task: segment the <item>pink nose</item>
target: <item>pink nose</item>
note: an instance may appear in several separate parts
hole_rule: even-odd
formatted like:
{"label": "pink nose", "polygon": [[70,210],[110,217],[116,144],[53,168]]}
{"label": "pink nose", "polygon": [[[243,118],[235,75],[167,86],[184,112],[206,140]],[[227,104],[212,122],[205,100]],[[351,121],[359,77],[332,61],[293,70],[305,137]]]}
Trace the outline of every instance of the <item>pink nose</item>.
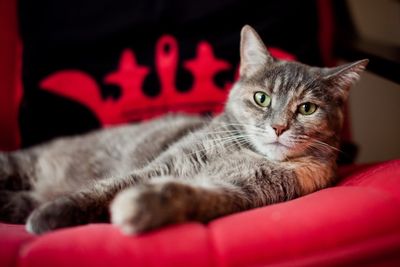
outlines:
{"label": "pink nose", "polygon": [[287,126],[285,125],[281,125],[275,124],[273,125],[272,126],[272,127],[275,131],[277,136],[280,136],[283,132],[287,130]]}

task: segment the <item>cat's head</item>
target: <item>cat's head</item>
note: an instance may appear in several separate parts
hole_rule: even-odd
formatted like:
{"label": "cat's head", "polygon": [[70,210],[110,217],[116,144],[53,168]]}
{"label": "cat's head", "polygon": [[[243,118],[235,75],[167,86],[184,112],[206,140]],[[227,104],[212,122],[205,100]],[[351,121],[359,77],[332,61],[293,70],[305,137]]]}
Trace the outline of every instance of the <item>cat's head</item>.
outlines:
{"label": "cat's head", "polygon": [[363,60],[333,68],[324,68],[312,67],[296,62],[279,61],[271,57],[262,41],[255,31],[249,26],[245,26],[241,33],[241,47],[240,78],[231,91],[225,110],[234,117],[243,126],[245,135],[255,149],[270,159],[279,161],[309,153],[332,153],[338,145],[339,136],[343,121],[345,103],[348,97],[351,85],[359,79],[360,73],[364,70],[369,60]]}

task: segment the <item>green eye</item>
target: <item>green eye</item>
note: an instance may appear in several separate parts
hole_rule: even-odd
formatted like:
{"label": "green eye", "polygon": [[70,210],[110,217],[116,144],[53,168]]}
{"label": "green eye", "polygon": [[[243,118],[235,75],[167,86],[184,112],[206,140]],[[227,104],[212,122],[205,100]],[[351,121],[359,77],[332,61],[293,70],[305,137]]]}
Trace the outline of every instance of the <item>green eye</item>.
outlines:
{"label": "green eye", "polygon": [[266,94],[267,93],[261,92],[256,92],[254,95],[254,99],[257,104],[262,107],[268,107],[271,103],[271,97]]}
{"label": "green eye", "polygon": [[317,109],[318,108],[315,104],[308,102],[301,104],[298,109],[301,114],[304,115],[310,115],[314,113]]}

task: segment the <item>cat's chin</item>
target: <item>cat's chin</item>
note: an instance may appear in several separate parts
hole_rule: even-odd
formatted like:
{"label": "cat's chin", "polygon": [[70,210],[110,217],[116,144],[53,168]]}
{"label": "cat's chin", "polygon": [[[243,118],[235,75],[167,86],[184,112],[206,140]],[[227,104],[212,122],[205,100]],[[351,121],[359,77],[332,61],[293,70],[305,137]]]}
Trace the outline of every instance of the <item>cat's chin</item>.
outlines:
{"label": "cat's chin", "polygon": [[266,143],[265,140],[261,140],[257,138],[251,138],[251,144],[252,142],[254,148],[262,155],[269,160],[274,161],[283,161],[288,158],[292,148],[279,142],[276,142]]}
{"label": "cat's chin", "polygon": [[267,159],[274,161],[284,161],[289,156],[290,148],[282,144],[278,143],[271,143],[273,144],[269,144],[263,145],[258,147],[259,152],[263,154]]}

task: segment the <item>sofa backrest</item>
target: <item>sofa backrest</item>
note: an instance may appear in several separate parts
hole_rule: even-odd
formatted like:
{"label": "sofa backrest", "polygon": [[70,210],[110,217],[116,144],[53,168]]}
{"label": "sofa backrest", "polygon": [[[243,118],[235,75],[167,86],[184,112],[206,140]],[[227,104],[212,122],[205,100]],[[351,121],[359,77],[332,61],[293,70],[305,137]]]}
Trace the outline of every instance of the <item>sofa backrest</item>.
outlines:
{"label": "sofa backrest", "polygon": [[[332,26],[328,1],[315,1],[255,1],[251,2],[234,0],[224,1],[207,0],[196,2],[180,0],[168,1],[93,0],[83,1],[37,1],[19,0],[18,4],[17,21],[23,46],[22,77],[23,96],[20,104],[16,100],[12,104],[18,114],[20,146],[27,147],[60,136],[82,133],[96,128],[146,119],[171,111],[180,111],[212,115],[220,112],[230,87],[236,78],[239,59],[239,31],[244,24],[250,24],[257,30],[275,56],[288,59],[297,59],[308,64],[319,65],[329,64]],[[0,121],[2,129],[12,130],[3,117]],[[0,135],[0,149],[7,149],[6,142]],[[14,149],[18,144],[17,134],[14,129]],[[0,106],[8,101],[8,96],[0,99]],[[0,31],[5,29],[6,25],[0,23]],[[8,121],[17,120],[14,113]],[[12,92],[17,100],[20,93]],[[14,78],[19,74],[16,66]],[[14,79],[14,89],[18,90]],[[15,0],[6,0],[12,4]],[[10,48],[0,47],[4,51]]]}

